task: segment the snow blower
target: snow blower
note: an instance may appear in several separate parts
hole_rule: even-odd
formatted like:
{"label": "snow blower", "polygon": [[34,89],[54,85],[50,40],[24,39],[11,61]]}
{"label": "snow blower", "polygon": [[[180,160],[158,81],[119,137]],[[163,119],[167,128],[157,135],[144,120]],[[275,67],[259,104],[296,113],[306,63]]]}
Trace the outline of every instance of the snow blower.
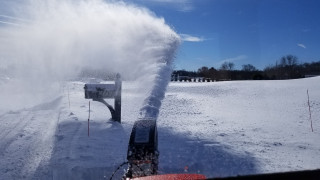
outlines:
{"label": "snow blower", "polygon": [[135,122],[131,133],[128,148],[127,155],[128,165],[128,169],[125,175],[126,178],[133,178],[153,175],[157,175],[158,165],[158,159],[159,155],[158,146],[158,136],[156,123],[156,119],[140,119]]}

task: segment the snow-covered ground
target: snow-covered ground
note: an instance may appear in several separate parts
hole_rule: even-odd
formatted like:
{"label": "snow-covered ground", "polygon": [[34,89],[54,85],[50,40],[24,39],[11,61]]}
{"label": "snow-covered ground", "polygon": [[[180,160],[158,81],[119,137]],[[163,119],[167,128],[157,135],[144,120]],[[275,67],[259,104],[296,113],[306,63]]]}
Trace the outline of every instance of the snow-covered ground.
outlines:
{"label": "snow-covered ground", "polygon": [[[210,177],[219,177],[232,176],[240,174],[249,174],[312,169],[320,168],[320,77],[306,79],[277,81],[241,81],[198,83],[176,82],[170,83],[161,107],[158,119],[160,159],[159,166],[159,173],[185,173],[186,165],[189,173],[200,173]],[[110,121],[111,115],[103,104],[91,101],[90,134],[88,138],[88,100],[84,99],[83,82],[73,81],[61,86],[59,95],[49,97],[47,102],[19,109],[0,109],[0,179],[109,179],[112,173],[122,162],[126,161],[126,154],[129,137],[133,123],[137,119],[145,94],[141,93],[141,89],[136,82],[123,82],[122,109],[122,124]],[[314,132],[311,131],[307,98],[307,90],[309,91],[312,117]],[[121,168],[114,178],[118,179],[125,172]]]}

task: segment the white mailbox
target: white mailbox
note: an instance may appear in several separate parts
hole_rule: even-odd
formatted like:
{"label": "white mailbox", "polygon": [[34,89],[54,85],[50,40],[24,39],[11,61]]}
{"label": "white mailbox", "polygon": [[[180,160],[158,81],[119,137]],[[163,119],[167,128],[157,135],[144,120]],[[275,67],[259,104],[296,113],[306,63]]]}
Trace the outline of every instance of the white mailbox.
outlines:
{"label": "white mailbox", "polygon": [[[102,103],[106,105],[110,111],[112,116],[112,119],[121,123],[121,96],[122,82],[118,73],[114,84],[85,84],[84,89],[85,95],[85,99],[92,99],[93,101],[97,101]],[[107,103],[104,99],[114,99],[114,107],[113,107]]]}
{"label": "white mailbox", "polygon": [[107,99],[114,98],[116,93],[116,89],[115,84],[85,84],[84,88],[85,90],[85,98],[88,99]]}

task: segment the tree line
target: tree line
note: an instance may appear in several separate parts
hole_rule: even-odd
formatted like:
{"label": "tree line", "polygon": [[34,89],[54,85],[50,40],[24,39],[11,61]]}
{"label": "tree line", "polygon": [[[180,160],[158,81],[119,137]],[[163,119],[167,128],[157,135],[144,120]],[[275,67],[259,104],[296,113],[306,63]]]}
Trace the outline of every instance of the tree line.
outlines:
{"label": "tree line", "polygon": [[204,66],[195,71],[177,70],[173,71],[172,76],[172,80],[190,80],[195,77],[201,77],[207,79],[219,81],[224,80],[269,80],[292,79],[303,78],[309,76],[320,75],[320,61],[308,63],[299,63],[297,57],[293,55],[286,55],[277,60],[275,64],[267,66],[262,70],[257,69],[256,67],[251,64],[246,64],[242,65],[242,69],[238,70],[234,69],[235,65],[233,62],[225,62],[217,69],[213,67],[208,67]]}

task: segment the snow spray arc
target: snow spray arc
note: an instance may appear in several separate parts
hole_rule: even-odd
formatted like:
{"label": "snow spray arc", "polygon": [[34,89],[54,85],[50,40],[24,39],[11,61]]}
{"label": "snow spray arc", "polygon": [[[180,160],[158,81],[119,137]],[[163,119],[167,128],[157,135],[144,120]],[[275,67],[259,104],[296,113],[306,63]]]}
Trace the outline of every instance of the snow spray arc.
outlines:
{"label": "snow spray arc", "polygon": [[124,176],[124,177],[129,178],[141,177],[145,176],[156,175],[158,172],[158,156],[159,158],[158,144],[157,119],[159,114],[159,110],[161,106],[161,102],[164,98],[166,89],[171,77],[171,65],[174,55],[176,49],[179,41],[172,41],[172,43],[168,49],[166,56],[162,56],[165,58],[162,63],[159,67],[157,76],[155,78],[155,83],[150,92],[150,94],[144,101],[143,107],[140,110],[140,117],[134,124],[130,137],[128,147],[127,155],[128,165],[128,169]]}
{"label": "snow spray arc", "polygon": [[[13,78],[21,79],[20,85],[31,91],[25,95],[30,96],[35,95],[33,88],[40,84],[46,89],[54,82],[74,78],[83,68],[102,69],[111,73],[120,73],[123,79],[139,79],[139,90],[143,91],[146,98],[141,100],[142,106],[140,113],[141,119],[152,119],[147,127],[143,121],[141,127],[142,131],[136,131],[144,135],[144,129],[152,129],[156,132],[156,121],[164,94],[170,78],[171,67],[175,52],[180,43],[180,38],[165,22],[163,18],[159,18],[146,9],[121,2],[97,0],[29,0],[23,1],[17,0],[0,2],[0,7],[6,7],[5,16],[0,17],[12,17],[1,20],[0,32],[0,50],[1,68],[11,72]],[[150,158],[155,166],[151,168],[151,174],[155,173],[157,162],[156,155],[157,143],[153,143],[151,150],[153,154]],[[134,138],[135,142],[143,145],[144,142]],[[6,93],[2,93],[3,97],[12,97]],[[142,154],[146,157],[151,154],[147,152]],[[11,90],[10,84],[5,84],[7,88]],[[136,125],[136,130],[140,128]],[[151,133],[156,137],[156,133]]]}
{"label": "snow spray arc", "polygon": [[[96,0],[28,0],[24,1],[14,0],[12,1],[0,1],[0,7],[6,9],[1,19],[0,30],[0,51],[1,69],[10,73],[10,77],[21,81],[20,86],[26,87],[23,92],[29,97],[36,94],[34,88],[40,83],[45,90],[54,82],[74,78],[83,68],[102,69],[111,73],[120,73],[123,79],[142,80],[138,82],[141,91],[147,98],[145,103],[137,102],[143,104],[144,116],[158,115],[155,113],[151,113],[151,109],[160,108],[159,103],[155,103],[154,98],[161,101],[163,97],[174,54],[180,42],[180,38],[165,22],[163,18],[159,18],[145,8],[127,4],[123,2]],[[10,81],[5,85],[9,91],[2,93],[1,98],[10,97]]]}

